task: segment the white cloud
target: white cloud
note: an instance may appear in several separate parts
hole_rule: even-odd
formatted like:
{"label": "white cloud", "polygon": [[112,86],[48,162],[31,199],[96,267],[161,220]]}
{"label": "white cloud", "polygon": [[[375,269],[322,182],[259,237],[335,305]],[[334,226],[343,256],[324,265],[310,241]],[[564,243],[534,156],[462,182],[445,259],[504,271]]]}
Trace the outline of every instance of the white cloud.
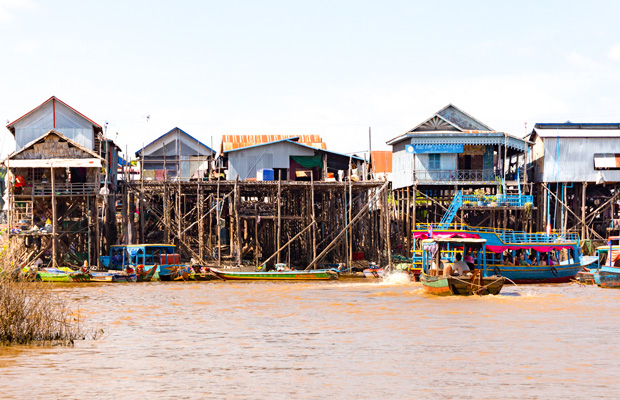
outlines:
{"label": "white cloud", "polygon": [[597,62],[576,52],[572,51],[567,58],[567,59],[570,64],[576,67],[587,70],[597,70],[601,67]]}
{"label": "white cloud", "polygon": [[608,52],[608,57],[613,60],[620,60],[620,45],[613,45]]}
{"label": "white cloud", "polygon": [[36,8],[36,3],[31,0],[0,0],[0,22],[9,22],[15,19],[15,11],[20,10],[30,10]]}

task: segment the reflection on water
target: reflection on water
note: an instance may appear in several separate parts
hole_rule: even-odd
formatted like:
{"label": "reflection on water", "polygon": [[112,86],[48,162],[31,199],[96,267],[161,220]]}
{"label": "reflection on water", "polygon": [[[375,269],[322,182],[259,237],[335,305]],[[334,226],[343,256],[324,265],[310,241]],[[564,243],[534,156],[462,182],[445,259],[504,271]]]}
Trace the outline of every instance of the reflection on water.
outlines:
{"label": "reflection on water", "polygon": [[617,398],[615,390],[620,349],[620,291],[570,285],[506,286],[500,296],[457,298],[438,298],[424,294],[419,284],[393,277],[385,280],[344,280],[333,282],[288,283],[276,282],[228,282],[164,283],[58,286],[58,291],[76,301],[90,327],[104,327],[107,336],[101,341],[78,342],[74,348],[44,347],[0,348],[0,397],[20,399],[94,398],[152,399],[161,398],[283,398],[349,399],[412,398],[520,399],[525,398]]}

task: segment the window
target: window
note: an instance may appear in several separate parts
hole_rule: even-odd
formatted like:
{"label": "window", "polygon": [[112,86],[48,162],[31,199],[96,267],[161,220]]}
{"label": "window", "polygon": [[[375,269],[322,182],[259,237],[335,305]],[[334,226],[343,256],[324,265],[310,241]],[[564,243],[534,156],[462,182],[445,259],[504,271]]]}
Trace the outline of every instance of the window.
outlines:
{"label": "window", "polygon": [[439,170],[440,168],[440,154],[429,154],[429,167],[427,167],[431,170]]}

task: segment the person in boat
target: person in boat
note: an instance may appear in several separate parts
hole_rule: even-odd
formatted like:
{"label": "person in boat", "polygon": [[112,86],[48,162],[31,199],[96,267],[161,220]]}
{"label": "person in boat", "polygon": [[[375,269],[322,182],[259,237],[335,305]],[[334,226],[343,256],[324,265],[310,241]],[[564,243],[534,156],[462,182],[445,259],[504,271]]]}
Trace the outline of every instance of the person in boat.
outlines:
{"label": "person in boat", "polygon": [[558,262],[556,258],[554,253],[552,252],[550,252],[550,256],[549,265],[558,265]]}
{"label": "person in boat", "polygon": [[440,258],[439,263],[439,265],[437,265],[436,261],[433,260],[431,268],[431,275],[434,276],[438,276],[442,274],[444,270],[444,264],[442,260]]}
{"label": "person in boat", "polygon": [[462,253],[457,253],[455,257],[456,260],[452,266],[449,265],[444,268],[444,276],[457,275],[462,275],[470,271],[470,269],[466,262],[462,261]]}
{"label": "person in boat", "polygon": [[473,270],[475,267],[474,263],[474,259],[471,255],[467,255],[464,260],[467,264],[470,270]]}
{"label": "person in boat", "polygon": [[525,253],[523,252],[522,252],[519,257],[519,260],[518,265],[526,266],[531,265],[531,262],[525,257]]}
{"label": "person in boat", "polygon": [[547,262],[546,258],[547,258],[545,254],[540,254],[539,262],[539,266],[547,266]]}

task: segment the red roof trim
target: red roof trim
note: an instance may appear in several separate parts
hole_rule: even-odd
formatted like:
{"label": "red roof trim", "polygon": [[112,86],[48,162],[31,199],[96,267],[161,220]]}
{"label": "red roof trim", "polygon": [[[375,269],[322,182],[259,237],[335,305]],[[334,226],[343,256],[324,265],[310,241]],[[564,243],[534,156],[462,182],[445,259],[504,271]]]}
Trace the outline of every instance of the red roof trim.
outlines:
{"label": "red roof trim", "polygon": [[[17,119],[10,123],[6,126],[14,135],[14,130],[10,129],[14,124],[35,111],[40,108],[51,100],[60,102],[62,104],[82,117],[87,120],[91,123],[97,128],[101,128],[101,126],[75,109],[54,96],[51,97],[39,105]],[[54,113],[55,115],[55,110]]]}

